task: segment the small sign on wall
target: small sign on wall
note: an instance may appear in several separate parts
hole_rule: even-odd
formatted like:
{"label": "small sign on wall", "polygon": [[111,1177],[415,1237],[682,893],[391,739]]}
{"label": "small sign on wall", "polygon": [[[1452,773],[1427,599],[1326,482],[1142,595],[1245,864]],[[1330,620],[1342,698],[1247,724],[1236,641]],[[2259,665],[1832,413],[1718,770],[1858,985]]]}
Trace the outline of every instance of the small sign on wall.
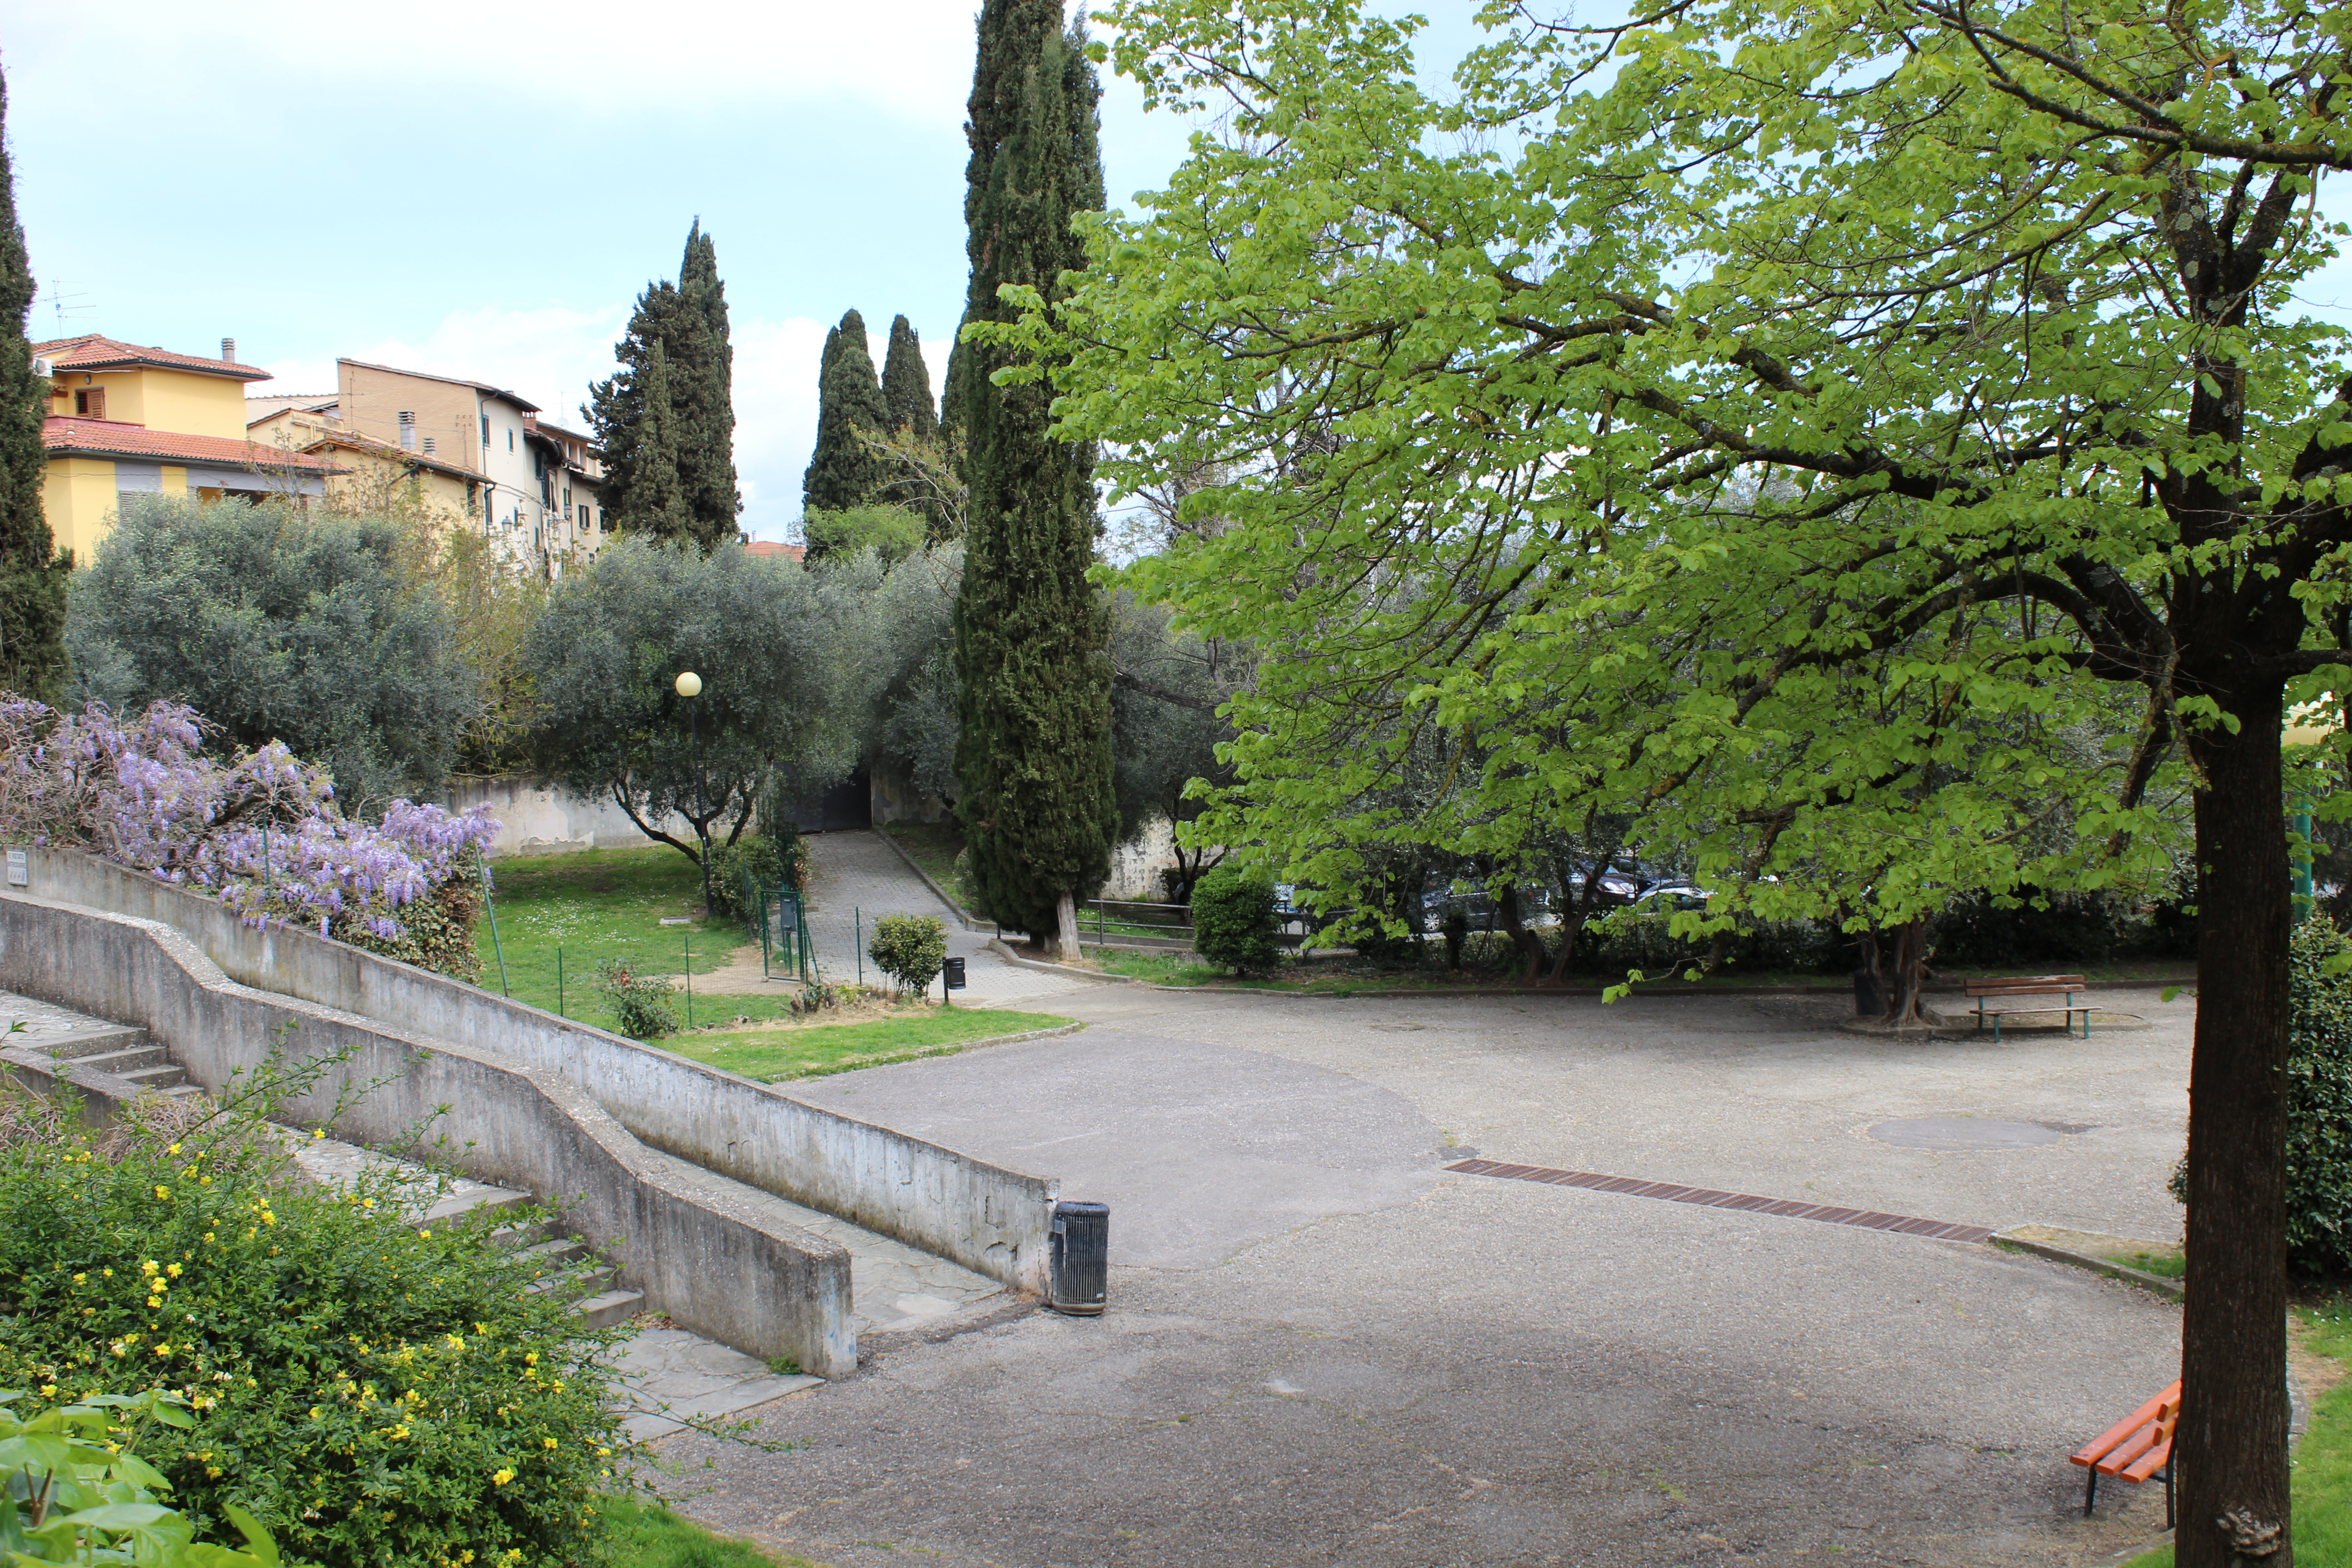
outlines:
{"label": "small sign on wall", "polygon": [[7,885],[15,887],[27,887],[29,883],[28,858],[26,850],[20,848],[12,848],[5,851],[6,878]]}

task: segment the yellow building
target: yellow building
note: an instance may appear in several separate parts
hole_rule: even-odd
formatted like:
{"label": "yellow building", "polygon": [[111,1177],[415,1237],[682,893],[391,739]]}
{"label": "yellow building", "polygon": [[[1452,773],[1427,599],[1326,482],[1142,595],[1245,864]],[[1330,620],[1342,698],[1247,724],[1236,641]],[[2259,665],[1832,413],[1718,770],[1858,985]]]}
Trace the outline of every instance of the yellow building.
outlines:
{"label": "yellow building", "polygon": [[339,466],[324,479],[328,498],[363,510],[384,510],[413,501],[437,531],[470,523],[480,514],[480,478],[455,463],[386,441],[357,429],[339,416],[334,397],[312,399],[255,398],[247,400],[253,417],[247,433],[256,444],[320,458]]}
{"label": "yellow building", "polygon": [[124,493],[195,494],[206,500],[319,495],[339,466],[328,457],[256,444],[247,437],[245,384],[269,378],[268,373],[233,360],[233,344],[224,341],[224,357],[209,359],[90,335],[33,344],[33,354],[51,380],[51,406],[42,437],[48,456],[42,500],[56,544],[84,562],[116,522]]}

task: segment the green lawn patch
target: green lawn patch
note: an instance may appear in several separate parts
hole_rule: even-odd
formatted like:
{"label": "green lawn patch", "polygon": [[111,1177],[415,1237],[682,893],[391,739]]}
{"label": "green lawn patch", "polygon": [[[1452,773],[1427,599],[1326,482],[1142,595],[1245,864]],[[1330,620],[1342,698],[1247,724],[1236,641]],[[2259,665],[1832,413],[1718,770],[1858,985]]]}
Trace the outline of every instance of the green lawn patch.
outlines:
{"label": "green lawn patch", "polygon": [[955,860],[966,845],[960,828],[952,823],[927,824],[897,822],[880,827],[936,883],[969,913],[973,908],[975,896],[955,871]]}
{"label": "green lawn patch", "polygon": [[748,1542],[719,1536],[667,1508],[631,1499],[612,1499],[602,1507],[611,1529],[609,1542],[610,1562],[634,1568],[815,1568],[803,1558],[775,1556]]}
{"label": "green lawn patch", "polygon": [[[2294,1549],[2297,1563],[2315,1568],[2340,1568],[2352,1563],[2352,1380],[2346,1381],[2313,1400],[2309,1428],[2294,1451],[2290,1481]],[[2310,1331],[2305,1349],[2338,1361],[2352,1360],[2352,1302],[2340,1298],[2320,1308],[2296,1308],[2296,1314]],[[2168,1543],[2132,1559],[2126,1568],[2173,1568],[2174,1549]]]}
{"label": "green lawn patch", "polygon": [[[483,988],[501,990],[500,949],[504,950],[504,992],[516,999],[602,1028],[617,1029],[618,1020],[597,992],[598,965],[605,960],[621,960],[646,975],[684,975],[690,948],[693,974],[706,974],[727,964],[746,941],[740,926],[726,920],[700,921],[701,871],[667,846],[649,845],[551,856],[502,858],[493,863],[497,940],[487,917],[477,926],[476,948],[483,962]],[[696,1018],[744,1016],[762,1019],[789,1016],[789,987],[779,984],[772,994],[696,997]],[[689,924],[663,926],[663,917],[686,918]]]}
{"label": "green lawn patch", "polygon": [[772,1082],[818,1076],[925,1056],[950,1054],[973,1040],[1062,1027],[1074,1022],[1069,1017],[1037,1013],[925,1006],[903,1009],[895,1016],[856,1024],[806,1024],[774,1029],[687,1033],[659,1042],[667,1049],[761,1081]]}

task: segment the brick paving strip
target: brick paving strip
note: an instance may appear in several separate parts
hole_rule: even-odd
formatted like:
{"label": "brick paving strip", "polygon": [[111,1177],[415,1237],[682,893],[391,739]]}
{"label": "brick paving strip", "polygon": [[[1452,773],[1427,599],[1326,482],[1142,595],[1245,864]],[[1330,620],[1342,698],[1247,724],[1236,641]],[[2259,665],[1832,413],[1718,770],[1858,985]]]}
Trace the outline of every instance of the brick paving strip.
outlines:
{"label": "brick paving strip", "polygon": [[1635,1196],[1871,1228],[1932,1238],[1980,1243],[1993,1236],[1991,1228],[1740,1194],[1633,1178],[1509,1163],[1484,1159],[1465,1159],[1444,1166],[1450,1172],[1577,1187]]}

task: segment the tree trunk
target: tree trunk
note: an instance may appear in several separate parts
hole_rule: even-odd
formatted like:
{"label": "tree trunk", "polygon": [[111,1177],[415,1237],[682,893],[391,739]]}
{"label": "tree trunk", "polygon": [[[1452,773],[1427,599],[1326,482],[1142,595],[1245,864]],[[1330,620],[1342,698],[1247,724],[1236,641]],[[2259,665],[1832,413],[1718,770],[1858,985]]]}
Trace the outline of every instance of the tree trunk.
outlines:
{"label": "tree trunk", "polygon": [[1540,936],[1526,928],[1523,922],[1518,888],[1515,882],[1507,884],[1496,899],[1497,910],[1505,931],[1519,955],[1525,968],[1519,978],[1532,984],[1542,976],[1547,953]]}
{"label": "tree trunk", "polygon": [[1924,1008],[1927,949],[1927,929],[1925,921],[1914,920],[1896,929],[1893,963],[1877,977],[1883,1006],[1882,1022],[1893,1027],[1928,1027],[1932,1024]]}
{"label": "tree trunk", "polygon": [[2189,749],[2200,785],[2195,795],[2199,936],[2197,1015],[2189,1080],[2191,1115],[2188,1151],[2187,1298],[2182,1330],[2183,1405],[2173,1453],[2179,1479],[2179,1568],[2290,1567],[2285,1354],[2284,1184],[2285,1083],[2290,1014],[2288,949],[2292,921],[2280,752],[2283,697],[2274,682],[2248,681],[2265,689],[2223,699],[2240,729],[2233,736],[2217,726],[2190,732]]}
{"label": "tree trunk", "polygon": [[1058,894],[1056,901],[1058,957],[1064,963],[1077,963],[1081,957],[1075,895],[1065,890]]}

